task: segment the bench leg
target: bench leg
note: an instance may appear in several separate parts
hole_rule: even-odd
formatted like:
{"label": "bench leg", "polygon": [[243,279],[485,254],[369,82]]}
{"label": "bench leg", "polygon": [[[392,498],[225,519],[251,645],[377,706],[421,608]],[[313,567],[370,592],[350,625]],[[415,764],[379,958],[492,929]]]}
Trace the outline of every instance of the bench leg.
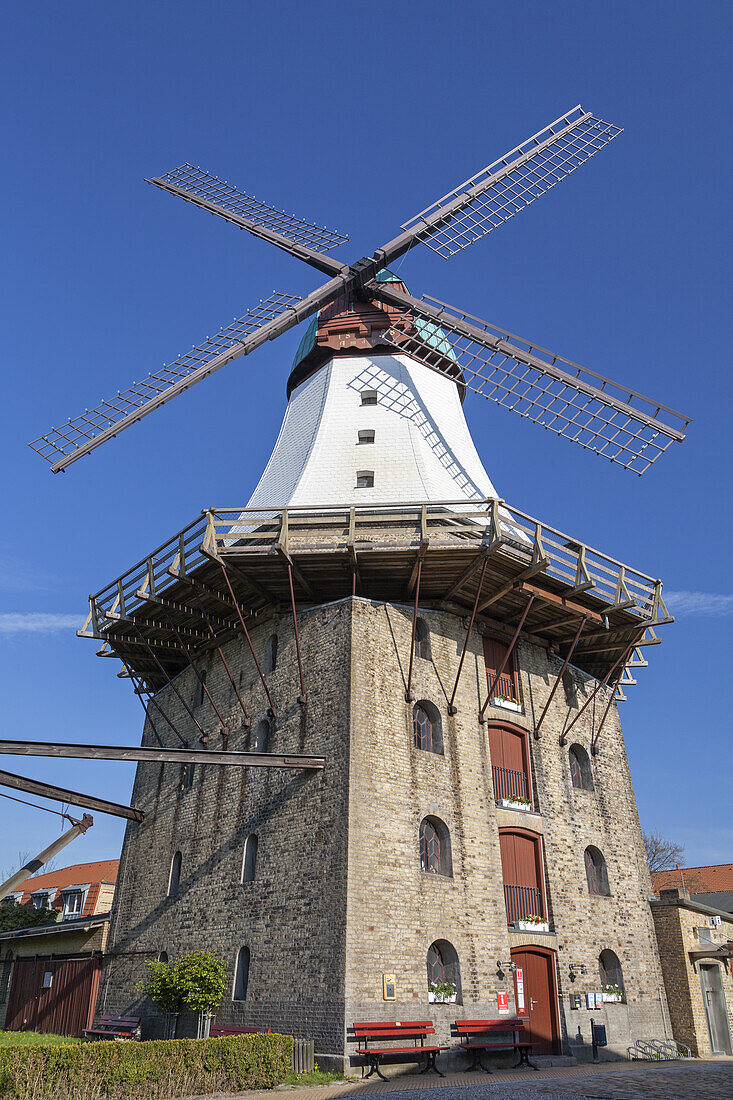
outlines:
{"label": "bench leg", "polygon": [[480,1052],[474,1049],[470,1051],[472,1057],[472,1061],[466,1072],[482,1069],[486,1073],[491,1074],[492,1070],[486,1066],[480,1057]]}
{"label": "bench leg", "polygon": [[537,1071],[539,1067],[529,1060],[529,1053],[531,1048],[525,1047],[519,1047],[519,1061],[515,1064],[513,1068],[518,1068],[523,1065],[524,1065]]}
{"label": "bench leg", "polygon": [[429,1052],[425,1055],[427,1060],[425,1067],[420,1071],[420,1074],[426,1074],[431,1071],[442,1077],[446,1076],[442,1072],[437,1069],[436,1062],[436,1052]]}
{"label": "bench leg", "polygon": [[365,1080],[372,1076],[375,1072],[381,1080],[387,1082],[388,1079],[381,1073],[379,1067],[379,1055],[374,1056],[369,1056],[370,1071],[366,1075]]}

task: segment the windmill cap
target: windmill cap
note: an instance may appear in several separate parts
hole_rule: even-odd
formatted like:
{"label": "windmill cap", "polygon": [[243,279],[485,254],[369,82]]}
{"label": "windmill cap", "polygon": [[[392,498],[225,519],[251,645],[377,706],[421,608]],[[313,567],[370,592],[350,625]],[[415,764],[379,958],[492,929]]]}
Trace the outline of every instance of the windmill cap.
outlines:
{"label": "windmill cap", "polygon": [[[375,354],[395,354],[399,349],[382,337],[393,318],[399,315],[399,310],[381,303],[359,300],[343,293],[331,303],[323,308],[308,326],[297,348],[287,386],[287,396],[289,400],[293,390],[334,357]],[[448,358],[456,360],[448,339],[438,325],[420,318],[415,318],[414,323],[422,339],[438,349]],[[401,278],[387,269],[381,269],[374,278],[377,283],[394,283],[410,293]],[[462,375],[456,364],[456,378],[462,401],[466,387],[461,385]]]}

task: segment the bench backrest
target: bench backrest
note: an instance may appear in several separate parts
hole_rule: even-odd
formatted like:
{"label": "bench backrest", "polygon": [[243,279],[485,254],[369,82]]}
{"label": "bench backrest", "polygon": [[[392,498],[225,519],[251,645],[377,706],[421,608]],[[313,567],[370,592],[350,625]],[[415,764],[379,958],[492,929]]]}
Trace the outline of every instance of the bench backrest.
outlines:
{"label": "bench backrest", "polygon": [[110,1028],[116,1027],[122,1029],[135,1029],[140,1025],[141,1017],[122,1017],[102,1016],[99,1021],[97,1026],[101,1028],[109,1027]]}
{"label": "bench backrest", "polygon": [[499,1034],[506,1032],[523,1032],[525,1028],[525,1021],[519,1018],[508,1018],[497,1020],[455,1020],[454,1025],[455,1031],[460,1035],[474,1036]]}
{"label": "bench backrest", "polygon": [[212,1025],[210,1028],[210,1037],[222,1037],[227,1035],[240,1034],[248,1034],[271,1033],[271,1028],[244,1027],[227,1025]]}
{"label": "bench backrest", "polygon": [[387,1022],[383,1021],[367,1022],[357,1022],[353,1023],[354,1038],[349,1041],[360,1041],[366,1044],[371,1041],[380,1041],[421,1040],[436,1033],[431,1020],[423,1021],[401,1021]]}

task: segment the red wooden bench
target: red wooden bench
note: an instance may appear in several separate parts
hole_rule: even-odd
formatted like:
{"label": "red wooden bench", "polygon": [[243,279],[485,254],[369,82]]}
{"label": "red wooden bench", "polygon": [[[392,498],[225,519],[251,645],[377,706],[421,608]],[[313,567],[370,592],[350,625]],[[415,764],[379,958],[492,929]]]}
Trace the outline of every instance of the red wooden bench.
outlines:
{"label": "red wooden bench", "polygon": [[209,1034],[211,1038],[215,1038],[238,1034],[242,1034],[271,1033],[271,1028],[246,1027],[226,1025],[211,1025]]}
{"label": "red wooden bench", "polygon": [[[461,1038],[460,1047],[471,1053],[472,1061],[469,1070],[481,1068],[489,1074],[493,1071],[483,1063],[480,1056],[483,1051],[512,1049],[519,1053],[519,1060],[513,1068],[525,1065],[535,1069],[539,1068],[528,1060],[533,1045],[524,1036],[525,1022],[517,1017],[497,1020],[455,1020],[454,1027],[456,1034]],[[512,1039],[497,1040],[495,1037],[512,1032]]]}
{"label": "red wooden bench", "polygon": [[82,1034],[85,1039],[100,1040],[112,1039],[131,1040],[140,1038],[140,1017],[122,1017],[102,1016],[96,1027],[89,1029],[84,1029]]}
{"label": "red wooden bench", "polygon": [[[367,1078],[375,1074],[384,1081],[388,1080],[380,1071],[379,1066],[382,1059],[394,1057],[402,1061],[413,1061],[419,1064],[424,1058],[427,1065],[419,1072],[424,1073],[432,1071],[442,1077],[445,1076],[437,1068],[435,1061],[438,1053],[450,1048],[426,1043],[428,1037],[436,1034],[431,1020],[421,1021],[387,1022],[384,1021],[353,1023],[354,1036],[348,1041],[360,1043],[355,1055],[365,1058],[370,1066]],[[385,1042],[398,1043],[403,1045],[384,1046]],[[373,1046],[369,1043],[380,1044]]]}

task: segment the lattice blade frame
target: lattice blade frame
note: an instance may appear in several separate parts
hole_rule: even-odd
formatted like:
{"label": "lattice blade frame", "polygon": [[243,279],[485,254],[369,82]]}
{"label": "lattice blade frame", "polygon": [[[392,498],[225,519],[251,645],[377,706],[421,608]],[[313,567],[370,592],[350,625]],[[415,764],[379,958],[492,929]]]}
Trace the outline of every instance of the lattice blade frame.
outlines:
{"label": "lattice blade frame", "polygon": [[303,299],[276,291],[270,297],[178,359],[108,400],[30,443],[31,448],[52,464],[53,471],[57,472],[194,384],[248,351],[244,341],[277,317],[294,308]]}
{"label": "lattice blade frame", "polygon": [[185,198],[203,204],[211,204],[219,208],[215,212],[226,218],[228,213],[275,233],[296,245],[301,245],[314,252],[325,253],[349,241],[348,237],[331,230],[310,223],[272,207],[241,191],[215,176],[193,165],[186,163],[171,171],[148,181],[164,188],[171,187]]}
{"label": "lattice blade frame", "polygon": [[395,321],[385,337],[398,348],[432,369],[459,379],[468,389],[640,475],[674,442],[682,442],[690,418],[524,339],[427,296],[423,313],[418,304]]}
{"label": "lattice blade frame", "polygon": [[622,129],[598,119],[578,106],[491,164],[402,225],[402,230],[414,232],[416,238],[443,257],[448,258],[483,237],[521,211],[584,163],[621,133]]}

